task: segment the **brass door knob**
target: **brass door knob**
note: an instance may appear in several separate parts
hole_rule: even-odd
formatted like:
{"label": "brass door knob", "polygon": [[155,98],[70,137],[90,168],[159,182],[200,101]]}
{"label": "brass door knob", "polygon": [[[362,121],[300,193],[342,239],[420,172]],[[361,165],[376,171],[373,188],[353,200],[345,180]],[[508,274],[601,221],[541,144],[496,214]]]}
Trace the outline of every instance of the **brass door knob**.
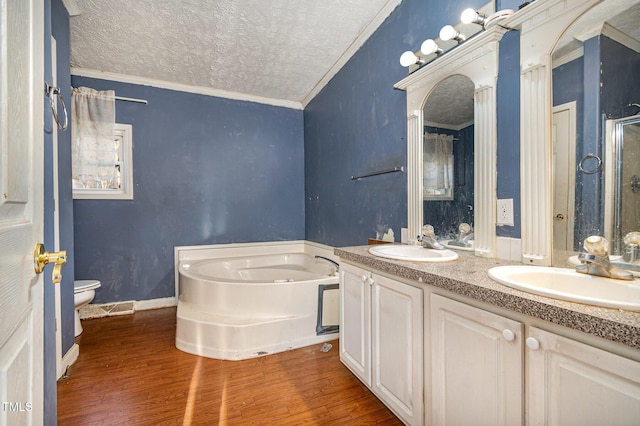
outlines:
{"label": "brass door knob", "polygon": [[558,214],[553,218],[558,221],[562,221],[564,219],[564,215],[562,214]]}
{"label": "brass door knob", "polygon": [[54,266],[52,274],[52,281],[57,284],[61,282],[62,278],[61,270],[65,263],[67,258],[65,249],[57,252],[46,252],[43,243],[37,243],[34,253],[34,269],[36,274],[40,274],[44,271],[44,266],[50,263],[54,263]]}

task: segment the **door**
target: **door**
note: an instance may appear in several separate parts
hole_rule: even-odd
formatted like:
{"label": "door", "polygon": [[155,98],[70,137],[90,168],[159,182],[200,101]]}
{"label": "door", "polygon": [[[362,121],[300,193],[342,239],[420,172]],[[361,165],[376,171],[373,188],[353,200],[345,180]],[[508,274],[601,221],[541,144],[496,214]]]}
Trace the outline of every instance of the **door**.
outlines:
{"label": "door", "polygon": [[553,246],[555,250],[573,251],[575,203],[576,163],[575,159],[576,133],[576,121],[575,102],[571,102],[553,108],[553,142],[553,179],[554,183],[553,226]]}
{"label": "door", "polygon": [[523,414],[522,402],[523,398],[523,335],[521,323],[438,295],[431,295],[431,325],[432,383],[430,397],[432,401],[431,420],[433,425],[502,425],[506,426],[522,424]]}
{"label": "door", "polygon": [[371,336],[372,391],[408,425],[416,425],[423,424],[423,302],[422,289],[374,274],[374,281],[371,294]]}
{"label": "door", "polygon": [[43,2],[39,0],[2,0],[0,4],[0,100],[0,404],[0,425],[15,425],[42,424],[43,417],[43,278],[34,272],[33,259],[35,245],[43,239],[43,169],[44,37],[44,15]]}
{"label": "door", "polygon": [[370,310],[371,290],[372,280],[369,272],[346,264],[341,264],[340,271],[340,328],[340,359],[359,379],[369,386],[371,385],[371,362],[370,339],[371,327]]}
{"label": "door", "polygon": [[528,352],[528,370],[527,374],[528,400],[528,425],[637,425],[640,418],[640,363],[531,326],[527,340]]}

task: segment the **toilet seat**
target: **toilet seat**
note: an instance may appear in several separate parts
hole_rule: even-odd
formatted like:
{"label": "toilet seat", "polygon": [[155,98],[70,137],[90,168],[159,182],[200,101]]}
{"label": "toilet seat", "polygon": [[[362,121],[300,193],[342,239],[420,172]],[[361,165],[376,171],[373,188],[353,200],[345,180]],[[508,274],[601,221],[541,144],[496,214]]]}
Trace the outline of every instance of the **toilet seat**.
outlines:
{"label": "toilet seat", "polygon": [[101,286],[101,285],[100,281],[96,280],[78,280],[74,281],[74,294],[77,293],[81,292],[95,289]]}

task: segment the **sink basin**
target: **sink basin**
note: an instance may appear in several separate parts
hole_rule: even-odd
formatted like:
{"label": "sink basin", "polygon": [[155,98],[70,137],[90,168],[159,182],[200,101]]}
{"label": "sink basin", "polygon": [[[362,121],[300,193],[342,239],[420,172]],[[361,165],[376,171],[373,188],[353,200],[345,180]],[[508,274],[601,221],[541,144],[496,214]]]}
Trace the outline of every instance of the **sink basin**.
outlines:
{"label": "sink basin", "polygon": [[420,246],[404,245],[385,244],[381,245],[373,245],[368,252],[374,255],[380,257],[398,260],[422,262],[443,262],[454,261],[459,257],[458,254],[450,250],[439,250],[424,248]]}
{"label": "sink basin", "polygon": [[588,275],[579,273],[571,269],[522,265],[515,265],[511,266],[502,266],[491,268],[488,272],[490,278],[504,285],[524,291],[553,298],[604,307],[615,308],[633,311],[640,311],[640,282],[637,278],[633,281],[626,281]]}

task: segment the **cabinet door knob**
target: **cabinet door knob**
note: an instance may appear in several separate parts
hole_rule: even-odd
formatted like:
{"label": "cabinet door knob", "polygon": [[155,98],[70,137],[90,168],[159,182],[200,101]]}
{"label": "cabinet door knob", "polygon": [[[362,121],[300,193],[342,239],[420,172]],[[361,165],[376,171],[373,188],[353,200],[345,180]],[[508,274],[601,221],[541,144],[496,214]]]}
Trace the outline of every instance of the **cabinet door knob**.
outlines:
{"label": "cabinet door knob", "polygon": [[371,287],[374,283],[376,281],[372,278],[369,278],[369,284]]}
{"label": "cabinet door knob", "polygon": [[362,275],[361,279],[363,283],[364,282],[367,280],[367,276],[366,275]]}
{"label": "cabinet door knob", "polygon": [[506,329],[504,330],[503,330],[502,334],[505,340],[511,342],[515,340],[515,334],[512,330]]}
{"label": "cabinet door knob", "polygon": [[533,350],[536,350],[540,348],[540,344],[538,340],[532,337],[528,337],[526,340],[526,343],[527,347]]}

